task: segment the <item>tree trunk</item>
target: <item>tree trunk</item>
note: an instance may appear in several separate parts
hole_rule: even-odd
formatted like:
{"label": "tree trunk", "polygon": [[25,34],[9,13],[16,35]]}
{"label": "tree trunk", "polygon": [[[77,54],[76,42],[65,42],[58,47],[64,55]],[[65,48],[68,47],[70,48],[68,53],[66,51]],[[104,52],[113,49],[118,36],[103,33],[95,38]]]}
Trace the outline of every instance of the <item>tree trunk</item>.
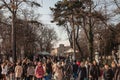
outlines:
{"label": "tree trunk", "polygon": [[89,41],[88,45],[90,56],[90,61],[93,61],[93,51],[94,53],[93,48],[93,38],[92,27],[90,25],[89,28],[90,26],[89,30],[90,28],[89,35],[89,39],[88,43]]}
{"label": "tree trunk", "polygon": [[80,29],[78,25],[77,30],[76,36],[75,40],[76,46],[79,51],[81,61],[83,58],[83,51],[81,49],[80,44],[78,39],[79,35],[79,31]]}
{"label": "tree trunk", "polygon": [[89,28],[88,37],[89,35],[88,43],[89,41],[88,45],[90,56],[90,60],[92,63],[93,59],[93,53],[94,51],[93,44],[94,38],[93,40],[94,37],[93,32],[92,19],[92,14],[91,16],[92,12],[92,4],[90,3],[89,18]]}

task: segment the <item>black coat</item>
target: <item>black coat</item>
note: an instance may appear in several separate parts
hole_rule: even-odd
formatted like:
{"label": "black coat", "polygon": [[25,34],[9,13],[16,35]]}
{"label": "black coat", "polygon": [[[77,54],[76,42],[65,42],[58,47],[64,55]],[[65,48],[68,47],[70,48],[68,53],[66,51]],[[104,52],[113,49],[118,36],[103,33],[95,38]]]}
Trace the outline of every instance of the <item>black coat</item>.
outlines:
{"label": "black coat", "polygon": [[52,63],[50,62],[46,64],[47,68],[46,66],[46,71],[48,74],[52,73]]}
{"label": "black coat", "polygon": [[112,80],[114,76],[114,72],[110,69],[106,70],[105,70],[103,74],[103,76],[104,80]]}
{"label": "black coat", "polygon": [[85,80],[83,79],[87,78],[87,76],[86,67],[80,67],[78,73],[78,80]]}
{"label": "black coat", "polygon": [[78,65],[77,64],[73,64],[73,73],[77,73],[78,71]]}
{"label": "black coat", "polygon": [[1,75],[2,69],[1,64],[0,66],[0,80],[2,77],[2,73]]}
{"label": "black coat", "polygon": [[92,77],[93,78],[98,78],[100,75],[100,69],[98,65],[92,65],[90,68],[90,74]]}

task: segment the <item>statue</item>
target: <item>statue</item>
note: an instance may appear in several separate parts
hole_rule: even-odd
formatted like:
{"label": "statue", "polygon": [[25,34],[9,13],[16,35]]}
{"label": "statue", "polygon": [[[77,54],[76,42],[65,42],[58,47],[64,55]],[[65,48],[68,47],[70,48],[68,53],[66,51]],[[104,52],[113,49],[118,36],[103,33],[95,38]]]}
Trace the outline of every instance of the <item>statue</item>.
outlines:
{"label": "statue", "polygon": [[118,52],[114,50],[112,50],[112,55],[114,60],[117,65],[118,63],[118,59],[119,61],[118,56]]}

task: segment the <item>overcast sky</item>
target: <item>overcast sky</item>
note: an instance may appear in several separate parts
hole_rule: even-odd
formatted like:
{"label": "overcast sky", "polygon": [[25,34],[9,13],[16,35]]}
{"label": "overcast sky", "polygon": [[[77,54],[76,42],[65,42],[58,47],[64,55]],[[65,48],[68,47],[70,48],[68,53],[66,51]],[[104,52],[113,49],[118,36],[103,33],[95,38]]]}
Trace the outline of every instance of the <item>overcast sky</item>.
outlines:
{"label": "overcast sky", "polygon": [[[45,24],[50,25],[52,27],[54,27],[57,33],[59,38],[61,39],[58,43],[57,45],[61,43],[66,44],[64,45],[69,45],[69,43],[67,39],[67,35],[63,29],[55,25],[55,23],[51,23],[50,21],[52,20],[52,13],[49,8],[52,7],[54,7],[55,3],[59,1],[62,1],[60,0],[38,0],[42,5],[42,7],[38,10],[36,12],[41,14],[40,20]],[[114,1],[112,0],[107,1],[109,0],[105,0],[108,7],[107,6],[108,13],[109,11],[111,15],[112,10],[116,9],[115,8],[115,4],[114,4],[109,1]],[[114,19],[117,19],[115,18],[119,16],[117,16],[113,18],[110,20],[110,23],[113,23],[115,24],[119,21]],[[104,5],[103,2],[103,0],[97,0],[100,1],[100,4],[103,4],[97,7],[100,8],[100,6]]]}
{"label": "overcast sky", "polygon": [[58,36],[58,37],[60,40],[60,41],[55,43],[58,43],[54,45],[57,46],[59,46],[57,45],[64,43],[62,44],[69,45],[69,43],[67,39],[67,35],[63,29],[55,25],[55,23],[51,23],[52,17],[52,13],[50,9],[50,7],[54,7],[54,6],[57,1],[61,1],[59,0],[41,0],[39,1],[42,5],[42,7],[38,10],[36,12],[41,14],[40,20],[45,24],[51,26],[52,28],[53,26],[56,31]]}

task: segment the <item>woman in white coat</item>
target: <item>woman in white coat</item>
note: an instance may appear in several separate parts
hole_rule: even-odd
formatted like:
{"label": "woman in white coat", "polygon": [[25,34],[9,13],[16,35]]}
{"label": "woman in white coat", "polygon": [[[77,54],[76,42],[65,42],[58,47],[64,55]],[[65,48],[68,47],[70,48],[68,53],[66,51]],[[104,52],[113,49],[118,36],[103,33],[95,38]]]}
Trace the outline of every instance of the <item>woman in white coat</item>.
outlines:
{"label": "woman in white coat", "polygon": [[21,63],[17,63],[16,67],[15,68],[15,76],[16,80],[20,80],[23,72],[23,69],[21,65],[19,64]]}
{"label": "woman in white coat", "polygon": [[2,71],[3,72],[1,72],[3,80],[6,80],[6,77],[8,70],[7,62],[5,62],[1,65]]}
{"label": "woman in white coat", "polygon": [[63,80],[63,75],[62,68],[60,62],[58,62],[54,67],[54,79],[57,80]]}

